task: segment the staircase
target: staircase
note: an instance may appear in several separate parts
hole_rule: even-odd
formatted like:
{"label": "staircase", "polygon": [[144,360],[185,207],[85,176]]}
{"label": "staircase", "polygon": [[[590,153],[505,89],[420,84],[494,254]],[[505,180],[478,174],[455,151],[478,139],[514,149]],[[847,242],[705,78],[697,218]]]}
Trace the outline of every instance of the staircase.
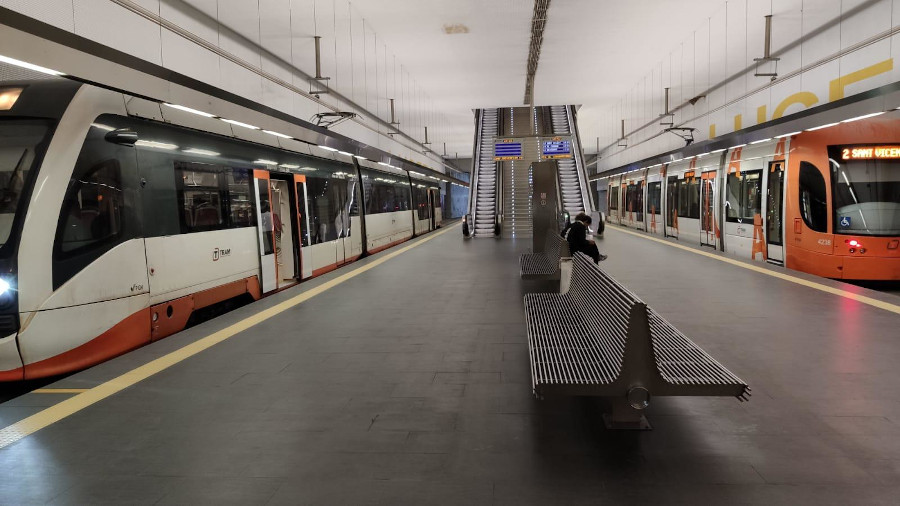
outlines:
{"label": "staircase", "polygon": [[475,197],[472,201],[471,206],[474,222],[474,237],[493,237],[497,211],[496,192],[496,183],[497,163],[493,160],[494,138],[498,135],[499,121],[497,109],[484,109],[480,111],[478,136],[474,164],[475,169],[473,191]]}
{"label": "staircase", "polygon": [[[578,213],[585,212],[585,202],[575,158],[581,156],[580,146],[577,146],[576,139],[573,138],[572,145],[573,158],[563,159],[558,160],[558,173],[561,195],[564,209],[573,217]],[[568,111],[568,106],[550,106],[552,133],[556,135],[571,135],[570,118]]]}

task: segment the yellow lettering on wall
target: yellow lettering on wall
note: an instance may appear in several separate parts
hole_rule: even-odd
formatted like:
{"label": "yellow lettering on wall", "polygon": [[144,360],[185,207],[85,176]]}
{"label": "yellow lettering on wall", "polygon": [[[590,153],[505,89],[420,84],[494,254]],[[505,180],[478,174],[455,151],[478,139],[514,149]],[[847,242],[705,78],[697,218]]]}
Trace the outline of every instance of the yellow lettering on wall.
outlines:
{"label": "yellow lettering on wall", "polygon": [[714,124],[710,124],[709,129],[709,138],[711,139],[715,137],[716,135],[716,125]]}
{"label": "yellow lettering on wall", "polygon": [[743,115],[739,114],[734,117],[734,130],[737,131],[741,129],[742,127],[742,116]]}
{"label": "yellow lettering on wall", "polygon": [[845,75],[831,81],[829,85],[829,101],[838,100],[845,97],[845,87],[849,85],[892,70],[893,68],[893,59],[891,58],[862,69]]}
{"label": "yellow lettering on wall", "polygon": [[774,120],[782,117],[789,106],[796,104],[802,104],[806,107],[810,107],[819,101],[818,97],[814,93],[805,91],[792,94],[779,103],[774,112],[772,118]]}
{"label": "yellow lettering on wall", "polygon": [[767,117],[767,106],[763,105],[757,108],[757,124],[761,124],[765,122]]}

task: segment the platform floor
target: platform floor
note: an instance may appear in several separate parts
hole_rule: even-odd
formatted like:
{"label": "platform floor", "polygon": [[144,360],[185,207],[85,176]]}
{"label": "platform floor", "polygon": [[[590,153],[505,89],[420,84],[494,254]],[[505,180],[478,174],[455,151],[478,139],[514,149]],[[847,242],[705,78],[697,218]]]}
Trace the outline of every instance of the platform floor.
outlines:
{"label": "platform floor", "polygon": [[[751,385],[754,394],[747,404],[732,398],[654,398],[647,414],[655,429],[650,432],[611,432],[603,429],[600,403],[594,399],[563,398],[538,401],[532,398],[522,303],[522,293],[540,286],[518,280],[517,254],[530,246],[525,240],[463,240],[457,226],[372,268],[390,250],[64,380],[47,388],[94,388],[83,394],[28,394],[0,405],[3,426],[78,398],[128,380],[133,369],[220,331],[302,294],[343,282],[152,376],[76,412],[0,450],[0,504],[818,504],[896,504],[900,493],[900,316],[889,311],[610,229],[601,243],[606,268],[698,344]],[[797,276],[900,305],[900,298],[808,276]]]}

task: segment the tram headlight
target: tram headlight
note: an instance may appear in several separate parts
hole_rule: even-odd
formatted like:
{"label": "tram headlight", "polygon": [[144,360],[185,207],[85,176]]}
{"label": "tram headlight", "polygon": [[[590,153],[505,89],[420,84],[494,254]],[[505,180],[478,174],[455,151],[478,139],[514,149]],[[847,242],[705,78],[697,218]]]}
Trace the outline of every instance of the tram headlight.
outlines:
{"label": "tram headlight", "polygon": [[10,282],[3,278],[0,278],[0,296],[6,295],[12,288]]}

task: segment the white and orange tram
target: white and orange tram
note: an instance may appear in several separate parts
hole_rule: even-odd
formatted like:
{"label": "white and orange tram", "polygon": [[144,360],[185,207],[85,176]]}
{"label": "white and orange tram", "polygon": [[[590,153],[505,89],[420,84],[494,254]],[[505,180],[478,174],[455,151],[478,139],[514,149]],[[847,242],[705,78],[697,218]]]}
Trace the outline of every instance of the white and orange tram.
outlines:
{"label": "white and orange tram", "polygon": [[[81,369],[183,329],[194,311],[242,296],[256,299],[441,226],[442,198],[437,178],[294,141],[298,151],[240,140],[227,135],[231,127],[217,118],[190,115],[189,128],[168,117],[165,122],[130,113],[127,94],[67,80],[0,82],[0,323],[0,382],[43,377]],[[167,108],[157,103],[157,116]]]}
{"label": "white and orange tram", "polygon": [[900,120],[894,112],[830,125],[643,168],[598,180],[598,189],[607,191],[608,221],[693,244],[709,246],[744,258],[768,262],[833,279],[900,281]]}

